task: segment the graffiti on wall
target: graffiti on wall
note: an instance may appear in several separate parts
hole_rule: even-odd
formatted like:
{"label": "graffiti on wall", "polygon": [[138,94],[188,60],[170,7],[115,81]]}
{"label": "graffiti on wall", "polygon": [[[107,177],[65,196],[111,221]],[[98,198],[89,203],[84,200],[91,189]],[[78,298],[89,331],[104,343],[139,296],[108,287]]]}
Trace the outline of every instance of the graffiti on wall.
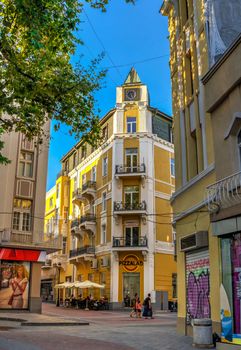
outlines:
{"label": "graffiti on wall", "polygon": [[187,281],[187,316],[189,320],[196,318],[200,319],[201,318],[210,318],[210,305],[209,296],[210,290],[209,267],[209,258],[202,258],[186,265]]}

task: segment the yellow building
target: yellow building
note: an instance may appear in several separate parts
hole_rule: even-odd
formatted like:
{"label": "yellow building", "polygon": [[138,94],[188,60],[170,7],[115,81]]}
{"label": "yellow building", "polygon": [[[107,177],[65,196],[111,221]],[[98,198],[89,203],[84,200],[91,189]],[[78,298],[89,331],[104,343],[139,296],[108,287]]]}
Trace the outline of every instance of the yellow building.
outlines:
{"label": "yellow building", "polygon": [[[99,147],[95,149],[81,140],[62,158],[62,172],[56,183],[56,186],[47,193],[46,202],[46,226],[53,227],[52,221],[64,238],[65,246],[62,252],[62,261],[53,260],[51,265],[43,267],[43,284],[51,280],[63,282],[91,280],[105,285],[104,291],[94,290],[90,293],[98,298],[101,294],[107,296],[113,308],[118,308],[124,305],[124,300],[133,299],[136,292],[143,300],[147,293],[152,293],[152,301],[157,307],[167,309],[169,301],[176,297],[176,265],[174,258],[173,231],[172,233],[170,197],[175,188],[173,146],[171,142],[172,120],[169,116],[150,106],[147,86],[142,83],[136,71],[132,69],[123,85],[117,88],[116,107],[107,113],[100,121],[103,139]],[[49,232],[54,235],[54,227]],[[59,270],[61,276],[55,276]],[[42,285],[45,293],[46,286]],[[66,261],[63,257],[67,253]]]}
{"label": "yellow building", "polygon": [[176,172],[176,191],[172,197],[172,202],[177,241],[178,304],[178,331],[184,334],[192,334],[192,318],[211,318],[214,330],[222,337],[222,344],[217,344],[218,349],[232,348],[231,343],[240,345],[240,303],[238,295],[239,285],[237,278],[239,262],[236,256],[239,250],[239,238],[240,232],[238,215],[241,211],[234,210],[234,205],[240,203],[238,199],[239,177],[236,172],[240,170],[240,131],[237,112],[240,108],[240,69],[233,69],[240,66],[240,26],[241,2],[236,0],[227,1],[199,0],[165,0],[161,8],[162,15],[167,16],[170,35],[170,63],[172,86]]}

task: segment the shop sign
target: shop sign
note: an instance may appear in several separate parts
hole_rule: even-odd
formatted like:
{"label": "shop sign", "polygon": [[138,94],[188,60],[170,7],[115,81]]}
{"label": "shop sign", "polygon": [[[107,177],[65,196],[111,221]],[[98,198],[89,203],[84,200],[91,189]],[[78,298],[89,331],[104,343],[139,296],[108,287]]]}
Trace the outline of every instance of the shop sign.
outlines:
{"label": "shop sign", "polygon": [[129,272],[133,272],[137,270],[140,267],[138,266],[143,266],[143,261],[142,261],[135,255],[131,254],[126,256],[121,260],[119,260],[119,266],[123,266],[124,269]]}

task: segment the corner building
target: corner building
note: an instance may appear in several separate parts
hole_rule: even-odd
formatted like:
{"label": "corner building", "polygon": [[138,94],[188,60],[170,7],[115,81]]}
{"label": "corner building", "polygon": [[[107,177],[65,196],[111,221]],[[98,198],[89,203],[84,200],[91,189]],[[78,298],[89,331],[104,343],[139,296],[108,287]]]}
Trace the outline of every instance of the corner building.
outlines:
{"label": "corner building", "polygon": [[[0,311],[3,310],[10,312],[27,311],[41,313],[40,283],[41,285],[41,267],[45,261],[47,254],[56,251],[62,247],[61,237],[51,238],[47,239],[44,235],[45,193],[46,186],[48,155],[48,142],[45,138],[43,145],[35,144],[36,139],[29,140],[22,134],[18,132],[13,132],[3,135],[2,140],[4,143],[3,154],[12,162],[6,165],[0,165],[0,177],[1,181],[0,186]],[[45,127],[45,132],[49,133],[49,126],[47,123]]]}
{"label": "corner building", "polygon": [[178,291],[179,306],[178,311],[178,332],[185,334],[192,334],[192,319],[212,318],[213,332],[217,332],[222,339],[217,344],[217,349],[235,349],[241,344],[240,283],[240,229],[240,143],[241,139],[240,126],[240,90],[241,72],[240,68],[241,48],[241,29],[240,24],[241,0],[199,0],[164,0],[161,10],[162,14],[168,16],[170,39],[170,64],[172,81],[175,149],[176,166],[176,191],[172,198],[177,241]]}
{"label": "corner building", "polygon": [[[142,83],[136,71],[132,68],[124,84],[117,89],[116,107],[107,113],[100,121],[103,138],[102,144],[95,150],[81,140],[62,159],[62,171],[54,189],[48,192],[46,220],[51,216],[49,205],[51,199],[53,222],[55,221],[60,234],[65,236],[66,245],[64,253],[68,254],[65,263],[62,259],[59,282],[88,279],[106,285],[104,290],[94,290],[90,292],[97,298],[103,295],[107,296],[113,308],[122,308],[126,295],[132,300],[137,292],[142,301],[147,293],[152,293],[152,299],[157,307],[167,308],[169,301],[176,297],[176,264],[174,260],[174,250],[171,214],[170,197],[175,188],[173,144],[171,142],[172,120],[169,116],[150,106],[147,86]],[[68,205],[62,203],[61,190],[69,193]],[[49,271],[56,273],[51,264]],[[43,271],[45,275],[49,269],[45,267]],[[57,187],[58,197],[55,201]],[[62,233],[60,228],[62,222]]]}

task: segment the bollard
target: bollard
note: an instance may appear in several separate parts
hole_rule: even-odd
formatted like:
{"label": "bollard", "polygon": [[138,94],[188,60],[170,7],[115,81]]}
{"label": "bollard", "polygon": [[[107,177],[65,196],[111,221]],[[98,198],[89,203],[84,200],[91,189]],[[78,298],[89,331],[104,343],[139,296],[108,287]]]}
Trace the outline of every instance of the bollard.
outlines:
{"label": "bollard", "polygon": [[193,322],[193,346],[195,347],[202,348],[206,347],[210,348],[213,348],[213,344],[212,329],[212,320],[210,319],[194,319]]}

